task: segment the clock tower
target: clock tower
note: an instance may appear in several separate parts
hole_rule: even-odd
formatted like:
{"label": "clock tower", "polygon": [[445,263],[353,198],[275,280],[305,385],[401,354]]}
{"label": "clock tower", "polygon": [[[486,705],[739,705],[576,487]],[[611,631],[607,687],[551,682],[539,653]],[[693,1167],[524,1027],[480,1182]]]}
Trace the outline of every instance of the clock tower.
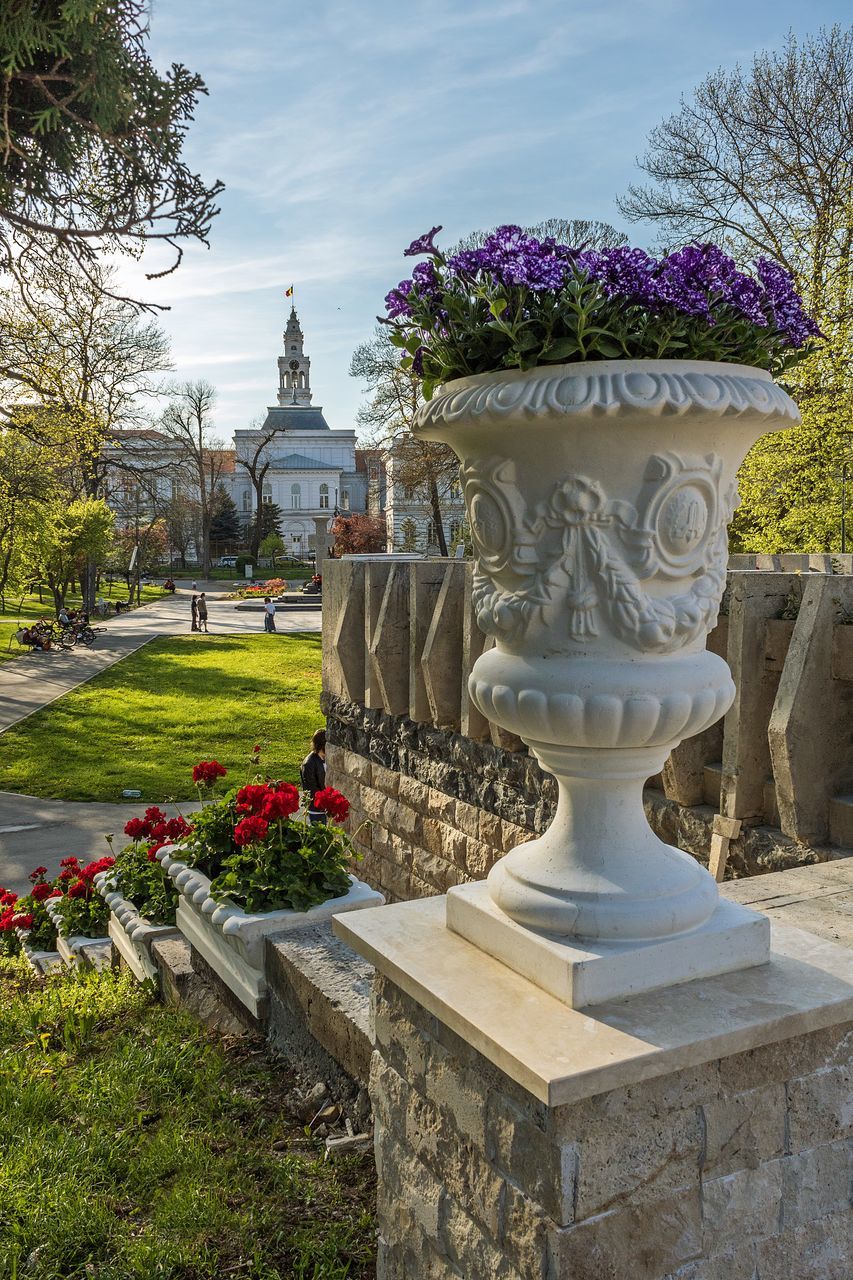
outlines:
{"label": "clock tower", "polygon": [[278,402],[281,407],[309,407],[312,396],[310,385],[310,359],[303,354],[303,336],[295,309],[293,306],[284,333],[284,355],[278,358],[279,376]]}

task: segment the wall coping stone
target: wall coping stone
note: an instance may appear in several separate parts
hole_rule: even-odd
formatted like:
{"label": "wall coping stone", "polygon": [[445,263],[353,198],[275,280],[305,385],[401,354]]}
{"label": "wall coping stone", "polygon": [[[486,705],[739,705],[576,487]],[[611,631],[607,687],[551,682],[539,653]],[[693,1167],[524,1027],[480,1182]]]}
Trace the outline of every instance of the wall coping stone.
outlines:
{"label": "wall coping stone", "polygon": [[534,1097],[554,1107],[853,1019],[853,951],[799,929],[774,922],[771,958],[769,964],[574,1011],[445,927],[445,897],[433,897],[336,917],[333,931],[381,972]]}

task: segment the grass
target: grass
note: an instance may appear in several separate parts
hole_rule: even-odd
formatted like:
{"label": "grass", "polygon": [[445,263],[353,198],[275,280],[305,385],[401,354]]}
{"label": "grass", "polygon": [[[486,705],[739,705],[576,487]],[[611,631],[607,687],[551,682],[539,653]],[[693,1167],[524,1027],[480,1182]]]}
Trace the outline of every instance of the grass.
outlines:
{"label": "grass", "polygon": [[221,637],[204,635],[157,639],[3,734],[0,740],[0,789],[48,798],[118,802],[124,789],[140,789],[146,802],[195,798],[190,769],[201,759],[218,758],[235,780],[244,778],[253,744],[262,744],[262,768],[273,776],[298,783],[298,767],[308,750],[311,734],[320,725],[321,643],[319,635],[252,635]]}
{"label": "grass", "polygon": [[63,974],[35,980],[21,961],[0,961],[0,1145],[0,1280],[152,1280],[364,1280],[374,1274],[373,1162],[364,1155],[326,1164],[316,1141],[288,1117],[282,1100],[293,1084],[285,1065],[271,1063],[258,1039],[216,1040],[180,1010],[160,1006],[125,974]]}
{"label": "grass", "polygon": [[[34,620],[43,616],[50,619],[55,616],[53,599],[49,590],[43,589],[42,598],[36,593],[22,596],[7,592],[5,608],[0,608],[0,663],[30,651],[15,644],[10,648],[10,640],[22,621]],[[96,594],[109,600],[126,599],[128,595],[127,584],[117,581],[110,584],[103,584]],[[141,587],[141,604],[145,605],[162,599],[166,594],[159,585]],[[83,601],[78,593],[70,593],[66,598],[66,607],[71,608],[78,607]],[[100,618],[97,625],[104,625]]]}

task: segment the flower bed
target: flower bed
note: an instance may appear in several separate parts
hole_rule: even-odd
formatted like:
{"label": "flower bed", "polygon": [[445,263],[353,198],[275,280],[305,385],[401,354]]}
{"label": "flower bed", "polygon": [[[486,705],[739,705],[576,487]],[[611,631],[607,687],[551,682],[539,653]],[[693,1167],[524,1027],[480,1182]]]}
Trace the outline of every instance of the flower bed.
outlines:
{"label": "flower bed", "polygon": [[[215,760],[199,763],[192,774],[205,803],[194,818],[192,831],[180,844],[154,847],[154,854],[180,893],[175,919],[181,932],[255,1018],[264,1018],[268,985],[264,974],[264,945],[266,937],[324,920],[335,914],[383,903],[383,896],[348,873],[347,865],[358,858],[350,839],[339,826],[350,809],[346,799],[330,787],[316,794],[313,806],[327,815],[328,823],[312,823],[299,813],[301,796],[293,785],[258,777],[214,800],[215,787],[226,772]],[[252,754],[253,766],[258,766],[258,747]]]}
{"label": "flower bed", "polygon": [[94,875],[94,886],[110,910],[108,936],[131,971],[140,981],[157,980],[158,974],[151,952],[152,942],[178,934],[175,917],[178,895],[156,858],[156,851],[163,846],[163,841],[185,838],[193,830],[183,817],[171,819],[155,805],[147,809],[143,818],[132,818],[124,827],[132,841],[117,854],[113,866]]}
{"label": "flower bed", "polygon": [[62,860],[60,873],[55,886],[61,891],[52,893],[45,901],[47,912],[56,928],[56,948],[63,960],[70,965],[85,963],[97,968],[107,967],[111,962],[111,941],[106,933],[109,911],[94,886],[95,875],[113,866],[114,858],[108,856],[81,866],[77,857],[69,856]]}
{"label": "flower bed", "polygon": [[45,879],[46,868],[41,866],[34,869],[29,878],[32,886],[28,894],[20,896],[13,891],[0,888],[0,955],[23,954],[36,973],[41,974],[61,961],[56,945],[57,937],[56,927],[47,909],[48,898],[61,896],[63,891],[57,882],[50,882]]}

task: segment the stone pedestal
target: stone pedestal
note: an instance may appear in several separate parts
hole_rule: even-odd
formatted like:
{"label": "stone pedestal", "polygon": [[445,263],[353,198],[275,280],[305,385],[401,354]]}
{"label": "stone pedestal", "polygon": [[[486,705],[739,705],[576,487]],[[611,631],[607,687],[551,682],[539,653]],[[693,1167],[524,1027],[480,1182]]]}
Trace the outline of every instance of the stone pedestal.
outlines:
{"label": "stone pedestal", "polygon": [[335,931],[377,966],[371,1083],[379,1172],[380,1280],[753,1280],[848,1280],[853,1272],[853,1107],[853,952],[797,929],[774,925],[771,959],[767,965],[576,1011],[445,928],[445,899],[436,898],[338,918]]}

